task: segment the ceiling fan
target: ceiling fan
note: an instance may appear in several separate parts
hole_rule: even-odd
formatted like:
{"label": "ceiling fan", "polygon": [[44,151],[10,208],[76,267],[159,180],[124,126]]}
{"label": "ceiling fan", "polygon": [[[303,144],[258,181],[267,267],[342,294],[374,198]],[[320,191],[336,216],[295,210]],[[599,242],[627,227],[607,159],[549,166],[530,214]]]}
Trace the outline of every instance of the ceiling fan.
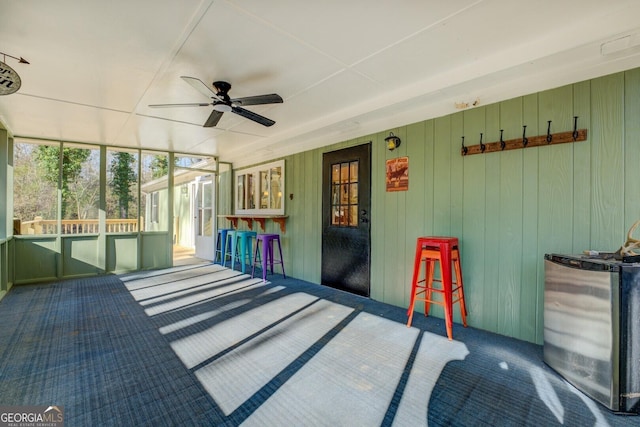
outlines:
{"label": "ceiling fan", "polygon": [[182,79],[204,95],[211,98],[213,102],[205,103],[163,104],[153,104],[148,106],[154,108],[189,107],[202,107],[213,106],[213,110],[202,127],[212,127],[216,126],[224,112],[231,112],[268,127],[274,125],[275,121],[243,108],[243,106],[265,104],[282,103],[283,99],[278,94],[271,94],[252,96],[233,99],[229,97],[228,93],[231,88],[231,84],[223,81],[216,81],[212,83],[214,91],[202,81],[193,77],[181,76]]}

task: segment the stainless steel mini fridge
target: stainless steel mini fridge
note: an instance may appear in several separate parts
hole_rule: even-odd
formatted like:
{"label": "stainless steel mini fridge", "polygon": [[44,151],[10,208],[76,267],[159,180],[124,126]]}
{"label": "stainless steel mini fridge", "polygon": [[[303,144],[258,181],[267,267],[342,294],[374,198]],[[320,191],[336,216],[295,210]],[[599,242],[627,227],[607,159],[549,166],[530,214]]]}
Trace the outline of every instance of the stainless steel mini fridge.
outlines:
{"label": "stainless steel mini fridge", "polygon": [[640,263],[600,259],[579,255],[546,254],[545,259],[544,321],[544,361],[577,388],[612,411],[626,413],[640,413]]}

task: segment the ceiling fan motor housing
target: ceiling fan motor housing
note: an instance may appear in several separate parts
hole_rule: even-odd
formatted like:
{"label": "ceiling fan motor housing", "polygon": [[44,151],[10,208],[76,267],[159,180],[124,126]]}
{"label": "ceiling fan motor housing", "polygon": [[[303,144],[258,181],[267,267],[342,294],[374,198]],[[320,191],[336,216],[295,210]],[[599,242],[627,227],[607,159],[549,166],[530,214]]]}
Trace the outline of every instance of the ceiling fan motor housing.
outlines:
{"label": "ceiling fan motor housing", "polygon": [[232,104],[228,92],[231,88],[231,84],[227,82],[221,81],[216,81],[212,83],[217,92],[216,94],[219,100],[214,100],[213,104],[214,110],[223,113],[232,111]]}
{"label": "ceiling fan motor housing", "polygon": [[223,81],[216,81],[211,84],[216,88],[218,94],[227,94],[228,92],[231,88],[231,84],[227,82]]}

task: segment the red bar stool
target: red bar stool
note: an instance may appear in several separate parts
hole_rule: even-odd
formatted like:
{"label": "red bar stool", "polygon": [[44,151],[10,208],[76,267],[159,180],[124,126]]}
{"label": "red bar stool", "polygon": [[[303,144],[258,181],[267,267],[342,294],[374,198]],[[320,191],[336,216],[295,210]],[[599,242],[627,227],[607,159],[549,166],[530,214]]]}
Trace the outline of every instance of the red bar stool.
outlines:
{"label": "red bar stool", "polygon": [[[262,270],[262,278],[266,283],[267,269],[267,265],[270,265],[271,274],[273,274],[273,270],[274,264],[280,264],[282,269],[283,278],[286,278],[281,247],[280,238],[279,234],[258,234],[257,238],[252,270],[252,277],[254,277],[255,271],[255,267],[257,264],[261,266]],[[274,242],[277,242],[279,253],[279,260],[274,260]]]}
{"label": "red bar stool", "polygon": [[[452,305],[459,302],[463,326],[467,326],[466,318],[467,312],[464,297],[458,238],[452,237],[419,237],[417,241],[412,282],[411,298],[408,310],[408,321],[407,326],[410,328],[416,301],[425,301],[425,316],[428,315],[430,304],[433,303],[444,306],[445,321],[448,339],[452,341]],[[440,262],[440,279],[434,279],[435,262]],[[425,278],[419,281],[422,262],[424,260],[425,270]],[[456,281],[452,281],[452,273],[451,268],[452,262],[454,266]],[[439,299],[433,299],[433,291],[443,296]],[[439,288],[435,287],[433,282],[442,284]],[[454,301],[454,292],[457,297]]]}

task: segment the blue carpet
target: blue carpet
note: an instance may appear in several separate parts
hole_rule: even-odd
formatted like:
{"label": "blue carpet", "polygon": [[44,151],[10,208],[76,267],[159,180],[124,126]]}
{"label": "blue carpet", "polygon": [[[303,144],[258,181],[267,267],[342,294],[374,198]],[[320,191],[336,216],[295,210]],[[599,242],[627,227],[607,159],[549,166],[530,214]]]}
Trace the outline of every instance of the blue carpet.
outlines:
{"label": "blue carpet", "polygon": [[179,426],[216,425],[342,425],[346,426],[401,425],[582,426],[586,425],[619,426],[640,424],[639,417],[616,415],[576,391],[542,362],[543,347],[454,324],[454,341],[447,341],[442,319],[415,315],[412,329],[405,326],[407,311],[333,289],[275,275],[267,283],[219,266],[206,264],[159,271],[14,287],[0,303],[0,405],[63,405],[66,425]]}

